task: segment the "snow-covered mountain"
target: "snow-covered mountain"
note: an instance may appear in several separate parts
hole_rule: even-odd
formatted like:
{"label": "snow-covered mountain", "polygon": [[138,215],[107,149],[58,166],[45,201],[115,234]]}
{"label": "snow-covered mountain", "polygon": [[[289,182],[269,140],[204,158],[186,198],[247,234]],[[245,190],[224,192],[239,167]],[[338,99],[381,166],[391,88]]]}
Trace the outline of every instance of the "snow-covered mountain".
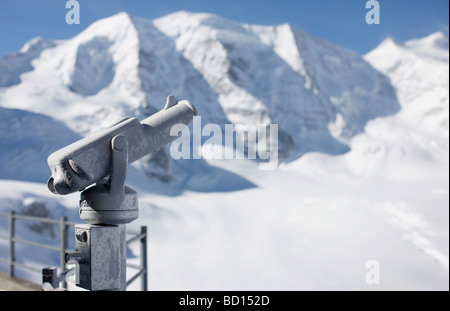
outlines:
{"label": "snow-covered mountain", "polygon": [[[167,94],[172,93],[181,99],[189,99],[198,110],[204,124],[213,122],[223,126],[227,123],[242,124],[279,124],[279,146],[281,160],[292,160],[309,151],[320,151],[336,154],[348,151],[347,140],[355,134],[362,132],[367,120],[395,113],[399,108],[395,93],[387,78],[376,71],[358,55],[338,46],[307,34],[288,25],[260,26],[235,23],[214,15],[179,12],[151,21],[133,17],[124,13],[97,21],[80,34],[70,39],[60,41],[37,38],[27,43],[18,53],[0,59],[0,105],[5,109],[19,109],[51,117],[79,135],[83,136],[109,124],[123,114],[142,118],[162,108]],[[160,179],[169,180],[174,178],[173,164],[166,149],[161,150],[156,159],[141,164],[159,171]]]}
{"label": "snow-covered mountain", "polygon": [[[277,171],[260,171],[256,162],[244,160],[173,161],[166,148],[130,168],[127,183],[139,192],[140,217],[128,227],[148,226],[150,288],[156,290],[346,290],[448,290],[449,227],[448,54],[448,38],[440,34],[402,43],[388,39],[363,58],[349,51],[286,25],[260,26],[235,23],[214,15],[179,12],[151,21],[145,20],[123,13],[98,21],[74,38],[62,41],[37,38],[29,42],[17,53],[0,59],[0,211],[37,212],[56,218],[64,214],[74,221],[78,220],[77,205],[80,195],[54,196],[44,184],[49,175],[46,159],[49,153],[112,122],[123,113],[142,118],[162,108],[169,93],[192,101],[202,118],[202,123],[279,123],[282,161]],[[58,264],[58,254],[39,253],[25,245],[17,249],[18,259],[36,266]],[[19,225],[19,238],[35,237],[44,244],[58,244],[51,227],[38,229]],[[381,284],[370,285],[367,281],[367,262],[380,263]],[[8,245],[0,240],[0,256],[6,257]],[[0,234],[7,235],[7,226],[0,219]],[[40,283],[40,276],[22,275]],[[165,182],[159,183],[147,176],[155,176]],[[139,250],[131,246],[130,252],[138,254]]]}
{"label": "snow-covered mountain", "polygon": [[26,43],[18,53],[4,56],[0,61],[0,87],[6,87],[17,84],[21,82],[20,75],[25,72],[33,70],[33,66],[31,66],[31,61],[38,57],[44,49],[55,47],[55,43],[51,40],[39,37],[33,39]]}
{"label": "snow-covered mountain", "polygon": [[449,38],[440,31],[424,38],[411,40],[402,43],[396,42],[390,38],[385,39],[380,45],[364,57],[370,64],[389,77],[397,91],[398,97],[402,107],[403,120],[414,124],[420,130],[448,138],[449,126]]}
{"label": "snow-covered mountain", "polygon": [[49,175],[48,168],[45,164],[45,157],[52,152],[61,148],[67,145],[68,141],[75,141],[82,138],[70,130],[64,124],[44,115],[17,109],[12,109],[0,107],[0,178],[3,179],[24,180],[36,182],[44,182],[43,176]]}

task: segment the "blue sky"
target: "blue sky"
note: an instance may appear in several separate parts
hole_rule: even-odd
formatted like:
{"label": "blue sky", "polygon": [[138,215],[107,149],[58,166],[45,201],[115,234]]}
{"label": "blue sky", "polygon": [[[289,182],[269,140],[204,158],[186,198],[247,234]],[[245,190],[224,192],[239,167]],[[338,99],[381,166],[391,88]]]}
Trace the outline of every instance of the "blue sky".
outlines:
{"label": "blue sky", "polygon": [[210,12],[236,21],[257,24],[274,24],[289,23],[298,28],[362,54],[371,50],[386,37],[390,36],[400,41],[421,37],[437,31],[445,31],[448,35],[449,13],[449,0],[379,0],[381,20],[379,25],[368,25],[365,21],[367,10],[365,6],[367,0],[224,0],[141,0],[79,0],[81,20],[79,25],[68,25],[65,21],[67,0],[0,0],[0,56],[19,50],[25,42],[36,36],[58,39],[70,38],[84,29],[97,19],[110,16],[122,11],[126,11],[136,16],[152,19],[180,10],[195,12]]}

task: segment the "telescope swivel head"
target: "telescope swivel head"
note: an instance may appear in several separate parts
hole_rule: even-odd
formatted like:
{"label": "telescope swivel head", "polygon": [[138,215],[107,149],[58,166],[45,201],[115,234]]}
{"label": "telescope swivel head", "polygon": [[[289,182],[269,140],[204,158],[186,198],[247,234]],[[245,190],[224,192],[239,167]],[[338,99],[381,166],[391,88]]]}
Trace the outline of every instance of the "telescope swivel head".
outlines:
{"label": "telescope swivel head", "polygon": [[[170,136],[172,126],[181,124],[187,127],[198,113],[188,100],[178,101],[174,96],[169,95],[164,109],[152,115],[141,122],[136,118],[126,117],[109,127],[86,137],[51,154],[47,161],[52,174],[48,182],[48,187],[50,191],[56,194],[64,195],[84,190],[81,195],[80,206],[80,217],[87,222],[93,224],[119,224],[128,223],[138,218],[137,197],[136,192],[125,185],[126,174],[128,165],[157,150],[176,139],[176,136]],[[96,183],[96,185],[87,189],[86,188]]]}

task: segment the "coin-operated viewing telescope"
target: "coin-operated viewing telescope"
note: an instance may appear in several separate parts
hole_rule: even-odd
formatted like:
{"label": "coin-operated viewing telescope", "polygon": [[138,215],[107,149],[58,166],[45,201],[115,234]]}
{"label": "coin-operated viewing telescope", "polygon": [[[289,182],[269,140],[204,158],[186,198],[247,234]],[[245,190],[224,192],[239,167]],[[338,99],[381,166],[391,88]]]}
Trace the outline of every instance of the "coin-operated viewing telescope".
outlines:
{"label": "coin-operated viewing telescope", "polygon": [[138,202],[137,193],[129,187],[125,186],[126,173],[128,164],[132,163],[170,143],[177,137],[169,135],[171,128],[179,123],[187,127],[198,113],[188,100],[178,101],[174,96],[169,95],[164,109],[141,121],[135,118],[125,117],[110,127],[86,137],[51,154],[47,161],[52,173],[47,186],[52,193],[63,195],[81,191],[80,218],[91,225],[75,225],[76,251],[66,253],[66,261],[77,260],[80,270],[80,286],[91,290],[126,289],[125,273],[125,237],[123,224],[129,223],[138,218]]}
{"label": "coin-operated viewing telescope", "polygon": [[171,127],[176,124],[189,124],[197,113],[195,109],[190,102],[185,100],[178,102],[174,96],[169,95],[164,109],[154,114],[141,122],[135,118],[125,117],[115,124],[105,129],[80,140],[55,152],[48,157],[48,162],[52,175],[48,182],[48,186],[51,192],[64,195],[82,190],[88,186],[110,175],[111,157],[111,140],[116,136],[124,136],[123,142],[128,140],[128,149],[127,156],[129,164],[157,150],[177,138],[169,135]]}

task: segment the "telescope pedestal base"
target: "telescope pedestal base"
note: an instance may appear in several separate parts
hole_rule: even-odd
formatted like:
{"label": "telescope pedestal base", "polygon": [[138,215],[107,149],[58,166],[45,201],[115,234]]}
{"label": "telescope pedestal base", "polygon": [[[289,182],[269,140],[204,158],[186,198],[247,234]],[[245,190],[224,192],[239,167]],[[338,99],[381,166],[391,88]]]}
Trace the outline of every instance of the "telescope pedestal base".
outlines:
{"label": "telescope pedestal base", "polygon": [[126,236],[125,225],[101,225],[77,224],[75,227],[76,251],[66,253],[66,262],[78,264],[79,274],[79,283],[77,286],[90,290],[96,291],[101,290],[109,290],[126,291]]}
{"label": "telescope pedestal base", "polygon": [[139,214],[138,207],[138,195],[132,188],[125,186],[124,189],[123,194],[116,195],[109,192],[109,188],[107,182],[97,185],[86,190],[81,193],[80,206],[80,218],[90,224],[107,224],[109,225],[126,224],[131,222],[138,218]]}

